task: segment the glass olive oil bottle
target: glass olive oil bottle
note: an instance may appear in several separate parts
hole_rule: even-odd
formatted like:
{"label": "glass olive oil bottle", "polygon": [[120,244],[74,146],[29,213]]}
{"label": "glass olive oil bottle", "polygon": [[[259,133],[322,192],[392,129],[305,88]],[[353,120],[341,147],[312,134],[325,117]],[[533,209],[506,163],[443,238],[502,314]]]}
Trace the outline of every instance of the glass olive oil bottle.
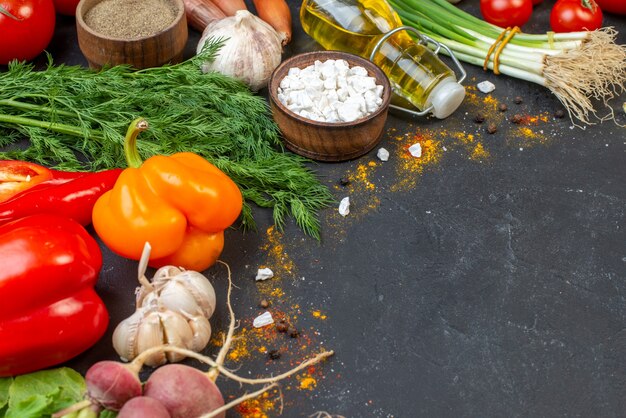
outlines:
{"label": "glass olive oil bottle", "polygon": [[[395,33],[382,43],[373,58],[374,62],[385,72],[389,79],[395,94],[422,111],[432,106],[432,113],[437,117],[442,119],[448,116],[456,110],[465,97],[465,88],[457,82],[453,71],[425,46],[413,40],[406,31],[402,30]],[[306,33],[328,50],[338,50],[369,58],[377,44],[385,34],[403,25],[400,18],[385,0],[303,0],[300,12],[301,24]]]}

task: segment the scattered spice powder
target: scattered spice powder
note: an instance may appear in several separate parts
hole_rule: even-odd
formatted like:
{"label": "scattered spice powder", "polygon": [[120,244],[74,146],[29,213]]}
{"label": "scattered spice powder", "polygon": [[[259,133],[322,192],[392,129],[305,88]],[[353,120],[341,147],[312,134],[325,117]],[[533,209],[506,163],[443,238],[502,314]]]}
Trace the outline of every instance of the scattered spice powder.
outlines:
{"label": "scattered spice powder", "polygon": [[240,415],[245,418],[269,418],[268,412],[278,412],[280,402],[279,397],[280,395],[278,391],[272,391],[264,393],[257,398],[245,401],[238,405],[236,408]]}
{"label": "scattered spice powder", "polygon": [[327,319],[327,315],[323,314],[320,310],[315,310],[312,312],[312,316],[315,318],[322,319],[320,320],[325,320]]}
{"label": "scattered spice powder", "polygon": [[266,231],[266,237],[267,241],[261,248],[261,250],[266,251],[268,255],[267,265],[274,271],[275,275],[273,279],[259,283],[261,286],[266,288],[272,287],[272,280],[274,281],[282,275],[296,274],[294,263],[285,250],[284,244],[282,242],[283,234],[274,226],[270,226]]}
{"label": "scattered spice powder", "polygon": [[88,10],[84,17],[86,25],[98,33],[115,38],[128,39],[134,39],[153,35],[167,28],[175,19],[177,11],[174,5],[169,0],[105,0],[96,4]]}
{"label": "scattered spice powder", "polygon": [[[417,176],[414,174],[422,174],[426,166],[436,164],[440,159],[442,154],[442,150],[440,146],[440,141],[434,140],[428,132],[428,130],[423,133],[419,133],[409,137],[403,136],[396,138],[398,151],[400,158],[396,168],[398,181],[389,188],[393,192],[412,190],[417,185]],[[413,157],[409,152],[408,148],[415,143],[420,143],[422,151],[420,158]]]}
{"label": "scattered spice powder", "polygon": [[482,161],[487,159],[490,155],[490,153],[484,149],[484,148],[481,142],[477,143],[473,150],[470,158],[473,160],[480,160]]}
{"label": "scattered spice powder", "polygon": [[300,384],[299,388],[303,390],[311,390],[317,386],[317,380],[312,377],[308,376],[300,379]]}

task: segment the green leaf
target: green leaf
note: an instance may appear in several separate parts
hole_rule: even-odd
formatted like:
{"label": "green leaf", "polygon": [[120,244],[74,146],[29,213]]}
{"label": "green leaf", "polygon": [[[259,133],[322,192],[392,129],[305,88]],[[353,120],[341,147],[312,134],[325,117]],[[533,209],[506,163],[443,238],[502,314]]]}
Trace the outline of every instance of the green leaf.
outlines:
{"label": "green leaf", "polygon": [[[11,377],[8,377],[4,378],[0,378],[0,411],[7,405],[9,397],[9,389],[11,385],[13,382],[13,378]],[[4,415],[0,415],[1,418]]]}
{"label": "green leaf", "polygon": [[57,368],[59,369],[46,370],[15,377],[8,391],[9,396],[8,403],[9,407],[4,418],[35,418],[46,417],[81,400],[86,388],[83,377],[77,372],[68,368]]}
{"label": "green leaf", "polygon": [[102,410],[104,411],[100,412],[99,418],[113,418],[117,417],[118,413],[110,410]]}

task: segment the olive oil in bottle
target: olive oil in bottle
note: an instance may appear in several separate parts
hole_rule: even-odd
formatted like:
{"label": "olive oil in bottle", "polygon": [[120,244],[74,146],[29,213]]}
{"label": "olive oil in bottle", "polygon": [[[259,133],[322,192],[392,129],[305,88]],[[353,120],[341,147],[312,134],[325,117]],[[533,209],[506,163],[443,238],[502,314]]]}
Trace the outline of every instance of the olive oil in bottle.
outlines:
{"label": "olive oil in bottle", "polygon": [[[383,70],[389,79],[395,94],[400,97],[400,101],[408,102],[421,111],[433,106],[432,112],[435,116],[442,119],[448,116],[456,110],[465,97],[465,88],[456,81],[454,73],[431,51],[425,46],[413,40],[406,31],[397,31],[382,43],[373,58],[373,62]],[[303,0],[300,12],[300,18],[303,29],[323,47],[329,50],[338,50],[369,58],[378,42],[385,34],[402,25],[400,18],[385,0]]]}

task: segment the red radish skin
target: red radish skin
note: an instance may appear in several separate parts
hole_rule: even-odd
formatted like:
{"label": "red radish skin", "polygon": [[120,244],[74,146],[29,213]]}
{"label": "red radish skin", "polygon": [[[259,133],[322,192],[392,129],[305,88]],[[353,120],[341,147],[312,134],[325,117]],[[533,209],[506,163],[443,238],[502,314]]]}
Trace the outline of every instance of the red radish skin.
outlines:
{"label": "red radish skin", "polygon": [[[179,364],[169,364],[159,368],[151,374],[144,386],[144,395],[158,400],[165,406],[173,418],[197,418],[224,405],[223,396],[214,382],[208,378],[206,374],[192,367]],[[225,412],[216,417],[225,418]]]}
{"label": "red radish skin", "polygon": [[126,402],[119,412],[116,418],[171,418],[171,416],[163,404],[157,400],[146,396],[137,396]]}
{"label": "red radish skin", "polygon": [[142,391],[142,385],[137,373],[127,366],[122,363],[114,361],[100,361],[91,366],[85,375],[85,379],[87,387],[87,396],[93,403],[108,409],[116,411],[120,410],[127,401],[132,398],[141,395]]}

